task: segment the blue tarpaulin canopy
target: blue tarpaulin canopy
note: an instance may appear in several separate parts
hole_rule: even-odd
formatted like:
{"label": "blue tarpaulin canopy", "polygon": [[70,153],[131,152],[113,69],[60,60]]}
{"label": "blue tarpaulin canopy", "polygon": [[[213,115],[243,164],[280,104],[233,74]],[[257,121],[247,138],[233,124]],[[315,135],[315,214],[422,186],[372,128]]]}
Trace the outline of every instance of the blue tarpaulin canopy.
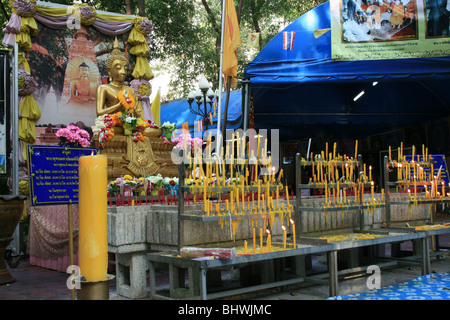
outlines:
{"label": "blue tarpaulin canopy", "polygon": [[[190,132],[192,135],[195,129],[194,127],[197,119],[201,119],[201,117],[190,112],[189,105],[186,99],[182,99],[178,100],[175,100],[161,105],[161,124],[167,121],[177,124],[177,128],[182,128],[183,123],[188,122]],[[227,129],[235,129],[241,127],[243,122],[242,111],[242,95],[241,90],[230,91],[228,114]],[[215,117],[213,115],[213,124],[208,123],[208,129],[213,129],[217,128],[217,112]],[[224,106],[226,98],[226,93],[223,93],[222,100]],[[193,104],[197,109],[197,104],[194,100]],[[222,119],[223,117],[223,107],[222,108]]]}
{"label": "blue tarpaulin canopy", "polygon": [[[331,59],[331,30],[316,39],[313,30],[330,28],[330,6],[327,2],[302,15],[272,39],[246,68],[244,78],[249,79],[254,105],[255,129],[280,129],[280,138],[285,140],[321,137],[325,139],[352,140],[383,133],[413,125],[449,117],[450,111],[450,56],[443,57],[360,61],[335,61]],[[283,31],[296,31],[293,50],[283,50]],[[354,102],[354,97],[364,90],[365,94]]]}

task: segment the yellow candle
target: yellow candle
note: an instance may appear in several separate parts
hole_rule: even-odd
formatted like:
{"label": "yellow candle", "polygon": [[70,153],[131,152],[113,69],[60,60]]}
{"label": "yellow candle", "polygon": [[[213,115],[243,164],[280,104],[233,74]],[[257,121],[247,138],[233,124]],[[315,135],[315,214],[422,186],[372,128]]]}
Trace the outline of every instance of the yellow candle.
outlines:
{"label": "yellow candle", "polygon": [[[240,181],[242,181],[241,186],[241,193],[242,207],[242,211],[244,211],[245,207],[245,199],[244,195],[245,197],[244,190],[244,184],[243,180]],[[242,179],[242,177],[240,178]]]}
{"label": "yellow candle", "polygon": [[207,212],[207,181],[205,178],[203,181],[204,196],[203,198],[204,204],[204,211]]}
{"label": "yellow candle", "polygon": [[253,254],[257,253],[256,252],[256,232],[254,227],[253,229]]}
{"label": "yellow candle", "polygon": [[288,186],[286,184],[286,196],[288,209],[288,211],[290,206],[289,199]]}
{"label": "yellow candle", "polygon": [[236,139],[237,145],[236,149],[237,153],[236,155],[238,159],[239,158],[241,157],[240,152],[241,152],[240,147],[240,139],[239,132],[236,132]]}
{"label": "yellow candle", "polygon": [[290,219],[291,225],[292,225],[293,237],[293,246],[295,250],[296,247],[296,236],[295,227],[295,223],[293,219]]}
{"label": "yellow candle", "polygon": [[78,251],[79,259],[79,265],[81,273],[89,282],[103,281],[107,279],[108,256],[107,231],[107,155],[93,155],[91,156],[83,156],[79,158],[79,247]]}
{"label": "yellow candle", "polygon": [[225,188],[226,177],[225,172],[225,159],[222,159],[222,184]]}
{"label": "yellow candle", "polygon": [[276,191],[276,207],[278,210],[279,206],[279,188],[277,184]]}
{"label": "yellow candle", "polygon": [[283,232],[283,249],[286,250],[286,238],[287,234],[286,227],[284,226],[282,226]]}
{"label": "yellow candle", "polygon": [[280,180],[283,174],[283,169],[280,169],[280,171],[278,177],[277,182],[280,182]]}
{"label": "yellow candle", "polygon": [[260,209],[260,197],[261,187],[260,180],[258,180],[258,200],[257,198],[258,204],[258,212]]}
{"label": "yellow candle", "polygon": [[261,227],[260,229],[260,253],[264,252],[263,251],[263,231]]}
{"label": "yellow candle", "polygon": [[355,147],[355,160],[357,159],[357,155],[358,151],[357,153],[358,149],[358,140],[356,140]]}
{"label": "yellow candle", "polygon": [[247,254],[247,240],[245,240],[244,243],[244,253]]}
{"label": "yellow candle", "polygon": [[401,142],[400,151],[399,156],[399,160],[402,160],[403,156],[403,142]]}
{"label": "yellow candle", "polygon": [[374,201],[374,183],[372,180],[371,185],[371,193],[372,201]]}

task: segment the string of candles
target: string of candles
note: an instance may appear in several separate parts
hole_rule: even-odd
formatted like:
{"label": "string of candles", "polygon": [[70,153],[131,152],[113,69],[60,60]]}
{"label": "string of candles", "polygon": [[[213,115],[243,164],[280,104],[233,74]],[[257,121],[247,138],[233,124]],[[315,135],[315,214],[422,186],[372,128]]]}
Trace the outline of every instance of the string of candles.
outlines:
{"label": "string of candles", "polygon": [[[324,198],[323,205],[324,210],[334,209],[338,210],[353,207],[367,208],[371,210],[384,204],[384,189],[381,189],[381,198],[375,198],[375,192],[374,183],[372,179],[372,166],[367,167],[358,160],[358,141],[355,142],[355,157],[350,157],[346,154],[342,155],[336,152],[336,141],[333,145],[333,152],[328,152],[328,142],[325,146],[325,150],[315,155],[311,152],[308,158],[309,160],[301,159],[300,164],[302,167],[311,166],[311,176],[308,183],[308,188],[313,189],[322,189]],[[363,199],[365,187],[370,188],[371,193],[368,199]],[[351,193],[355,197],[348,197]]]}
{"label": "string of candles", "polygon": [[[434,162],[431,154],[428,153],[428,149],[422,144],[422,154],[417,153],[415,146],[412,146],[411,155],[404,156],[403,141],[397,151],[398,156],[396,160],[392,156],[392,149],[390,145],[388,159],[389,166],[397,170],[397,191],[401,191],[402,187],[404,192],[408,192],[409,198],[413,204],[418,204],[421,200],[430,201],[440,201],[445,198],[450,199],[450,194],[446,190],[446,183],[443,178],[442,171],[442,167],[438,168],[434,168]],[[424,197],[419,197],[418,193],[423,193]]]}
{"label": "string of candles", "polygon": [[[185,184],[189,186],[189,191],[193,196],[194,203],[202,202],[203,217],[215,218],[222,227],[228,224],[234,241],[240,222],[245,218],[253,229],[253,249],[249,250],[247,241],[244,241],[244,253],[254,253],[270,252],[275,249],[272,243],[272,227],[278,223],[285,228],[292,228],[291,216],[294,209],[290,201],[289,187],[282,185],[283,169],[276,171],[272,164],[271,156],[267,154],[267,138],[261,152],[259,152],[259,136],[257,143],[257,154],[259,161],[254,161],[254,151],[249,153],[253,156],[248,160],[249,147],[245,142],[245,137],[240,137],[238,132],[225,147],[225,154],[223,146],[215,159],[215,161],[211,161],[211,151],[209,147],[209,137],[204,154],[197,150],[190,161],[189,172]],[[259,248],[257,248],[257,233],[259,227]]]}

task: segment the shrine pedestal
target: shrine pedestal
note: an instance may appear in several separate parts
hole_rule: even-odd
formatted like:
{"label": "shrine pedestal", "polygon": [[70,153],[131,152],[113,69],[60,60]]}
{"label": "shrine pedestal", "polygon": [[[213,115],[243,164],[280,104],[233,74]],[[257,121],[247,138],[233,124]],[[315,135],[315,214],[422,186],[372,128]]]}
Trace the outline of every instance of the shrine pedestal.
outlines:
{"label": "shrine pedestal", "polygon": [[[171,159],[171,152],[174,144],[165,143],[161,137],[162,133],[161,129],[146,128],[146,140],[134,142],[132,136],[124,136],[122,127],[114,127],[114,136],[112,140],[105,142],[105,146],[100,152],[108,156],[108,180],[111,181],[117,178],[128,174],[132,176],[161,174],[166,177],[178,177],[178,166],[173,163]],[[94,135],[95,146],[99,148],[98,137]]]}

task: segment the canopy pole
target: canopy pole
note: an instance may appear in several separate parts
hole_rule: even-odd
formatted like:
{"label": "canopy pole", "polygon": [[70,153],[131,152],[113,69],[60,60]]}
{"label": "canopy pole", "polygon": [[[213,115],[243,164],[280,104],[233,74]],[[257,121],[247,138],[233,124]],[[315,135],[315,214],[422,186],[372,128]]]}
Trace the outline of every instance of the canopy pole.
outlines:
{"label": "canopy pole", "polygon": [[19,136],[18,119],[19,117],[18,112],[19,108],[18,103],[19,103],[18,94],[18,44],[15,42],[13,51],[12,68],[13,77],[12,82],[12,93],[10,109],[11,119],[11,129],[12,151],[13,155],[12,162],[12,195],[19,195],[19,146]]}
{"label": "canopy pole", "polygon": [[217,146],[217,150],[220,150],[221,145],[222,145],[221,122],[222,97],[223,77],[222,78],[223,62],[224,40],[225,21],[224,16],[225,18],[225,11],[226,7],[225,4],[225,0],[223,0],[222,3],[222,15],[221,36],[221,40],[220,59],[219,82],[219,89],[218,106],[217,129],[217,136],[216,138],[218,143]]}

